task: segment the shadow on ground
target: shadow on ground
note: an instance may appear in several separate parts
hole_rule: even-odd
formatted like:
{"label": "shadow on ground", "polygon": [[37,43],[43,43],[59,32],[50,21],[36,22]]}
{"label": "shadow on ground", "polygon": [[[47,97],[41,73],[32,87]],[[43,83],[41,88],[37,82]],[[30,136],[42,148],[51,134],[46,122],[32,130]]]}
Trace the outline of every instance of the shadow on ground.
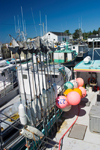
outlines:
{"label": "shadow on ground", "polygon": [[[50,137],[52,140],[56,135],[57,131],[59,130],[61,126],[64,122],[66,119],[74,118],[74,117],[78,115],[78,111],[79,112],[79,116],[84,116],[86,113],[87,112],[83,109],[81,109],[81,105],[84,107],[83,105],[84,103],[84,106],[86,102],[87,104],[88,100],[87,98],[84,100],[83,104],[81,104],[76,106],[72,106],[71,110],[67,112],[63,112],[61,116],[58,120],[58,127],[56,122],[52,129],[48,137]],[[48,144],[46,146],[47,148],[51,148],[53,150],[59,149],[57,147],[55,148],[52,146]],[[48,142],[54,145],[55,144],[57,143],[49,141]],[[57,146],[59,146],[58,144]],[[67,128],[66,129],[67,131]]]}

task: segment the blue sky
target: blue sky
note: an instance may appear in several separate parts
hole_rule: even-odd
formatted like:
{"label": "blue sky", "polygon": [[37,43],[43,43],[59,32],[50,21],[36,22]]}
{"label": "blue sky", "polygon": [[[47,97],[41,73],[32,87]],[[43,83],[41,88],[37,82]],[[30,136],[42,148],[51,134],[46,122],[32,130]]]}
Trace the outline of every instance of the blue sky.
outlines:
{"label": "blue sky", "polygon": [[[47,15],[47,31],[53,31],[62,32],[68,29],[72,33],[77,29],[79,28],[79,23],[81,28],[81,20],[82,22],[82,32],[87,31],[85,32],[96,30],[100,27],[100,0],[73,0],[15,0],[1,0],[0,3],[0,42],[4,43],[6,42],[10,42],[10,39],[8,35],[10,34],[16,38],[17,35],[15,31],[15,28],[14,15],[16,19],[16,27],[18,30],[18,21],[20,26],[20,30],[23,30],[22,26],[22,22],[21,7],[22,5],[23,13],[23,20],[25,20],[26,29],[27,35],[27,37],[34,37],[40,35],[40,25],[39,27],[40,21],[40,17],[39,12],[41,12],[41,23],[45,22],[44,23],[44,29],[46,32],[46,28],[45,15]],[[34,20],[33,22],[32,12],[34,16]],[[35,25],[34,23],[35,20]],[[42,30],[42,25],[41,28]]]}

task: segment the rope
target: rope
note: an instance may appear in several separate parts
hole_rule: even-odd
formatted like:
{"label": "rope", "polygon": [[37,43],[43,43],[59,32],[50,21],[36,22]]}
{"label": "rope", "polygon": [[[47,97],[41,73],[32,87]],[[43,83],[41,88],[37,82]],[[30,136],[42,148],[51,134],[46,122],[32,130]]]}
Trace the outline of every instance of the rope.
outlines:
{"label": "rope", "polygon": [[63,135],[59,141],[59,149],[57,150],[60,150],[61,141],[69,130],[75,123],[77,121],[80,111],[79,104],[78,106],[78,112],[77,117],[73,123],[72,124]]}
{"label": "rope", "polygon": [[36,145],[37,148],[37,144],[35,138],[34,133],[29,130],[27,128],[25,129],[33,134],[33,139]]}

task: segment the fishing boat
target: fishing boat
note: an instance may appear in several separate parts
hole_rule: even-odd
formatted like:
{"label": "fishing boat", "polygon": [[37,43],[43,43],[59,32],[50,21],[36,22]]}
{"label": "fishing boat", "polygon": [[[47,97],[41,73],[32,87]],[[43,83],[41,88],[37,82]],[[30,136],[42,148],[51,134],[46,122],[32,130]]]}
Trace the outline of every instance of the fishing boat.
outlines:
{"label": "fishing boat", "polygon": [[54,60],[54,62],[59,64],[60,63],[64,65],[65,66],[74,65],[77,55],[76,51],[71,49],[68,45],[67,41],[66,43],[66,47],[65,45],[58,46],[58,49],[56,51],[52,52],[51,53],[50,58],[51,56],[51,60]]}
{"label": "fishing boat", "polygon": [[76,61],[80,61],[84,59],[88,54],[89,49],[88,44],[84,43],[73,44],[68,42],[63,42],[57,47],[60,47],[61,51],[62,49],[63,51],[64,47],[68,46],[68,48],[74,51],[76,51],[77,54]]}
{"label": "fishing boat", "polygon": [[0,60],[3,60],[2,56],[1,58],[0,56]]}
{"label": "fishing boat", "polygon": [[[86,92],[87,93],[84,98],[82,98],[78,106],[75,106],[73,105],[71,110],[68,112],[64,112],[60,118],[61,124],[59,131],[56,134],[53,138],[54,141],[55,139],[58,143],[59,141],[59,150],[63,150],[70,149],[68,150],[82,149],[82,150],[86,149],[87,150],[89,149],[96,150],[94,149],[98,150],[100,149],[100,145],[99,141],[100,137],[99,123],[100,119],[100,76],[100,60],[89,59],[91,58],[89,57],[78,63],[74,68],[74,73],[76,81],[79,78],[84,80],[84,88],[82,87]],[[49,147],[48,150],[50,150],[53,148]],[[62,145],[62,146],[60,145],[61,143]],[[93,51],[95,50],[94,48]]]}
{"label": "fishing boat", "polygon": [[[56,143],[54,144],[49,144],[53,146],[53,145],[58,144],[57,142],[48,137],[51,131],[52,131],[55,125],[56,129],[58,126],[58,118],[62,115],[62,111],[56,107],[56,102],[55,100],[58,94],[62,93],[63,89],[64,83],[70,79],[72,74],[70,70],[66,67],[62,65],[55,65],[53,62],[52,66],[46,59],[46,63],[45,60],[45,55],[47,59],[47,49],[42,49],[42,47],[40,52],[38,49],[31,48],[33,49],[22,49],[26,56],[26,63],[24,64],[21,63],[20,53],[20,49],[18,47],[17,52],[14,48],[14,53],[18,52],[20,61],[20,65],[17,69],[19,85],[19,95],[18,95],[9,102],[3,106],[2,105],[0,113],[1,127],[1,141],[0,143],[1,149],[19,149],[24,148],[25,150],[25,147],[33,149],[40,149],[44,147],[45,147],[45,143],[49,143],[46,141],[48,140]],[[31,57],[31,62],[28,62],[27,54],[29,50],[30,51]],[[34,61],[33,53],[35,53],[36,57],[36,64]],[[41,56],[41,52],[42,50],[43,57]],[[41,61],[38,61],[38,57],[39,59]]]}
{"label": "fishing boat", "polygon": [[18,84],[16,72],[16,66],[12,64],[8,64],[6,60],[1,60],[0,63],[0,107],[2,106],[13,98],[18,94]]}
{"label": "fishing boat", "polygon": [[[100,86],[99,78],[100,70],[100,61],[98,60],[94,61],[87,58],[78,64],[74,68],[75,78],[80,77],[84,79],[85,87],[86,85],[87,95],[83,98],[82,98],[78,106],[74,106],[66,112],[58,108],[55,103],[55,99],[57,95],[62,94],[64,83],[71,80],[71,71],[66,67],[62,65],[55,65],[55,62],[51,65],[49,61],[44,62],[44,52],[47,55],[47,51],[45,48],[43,54],[43,49],[41,48],[43,55],[43,59],[41,62],[41,51],[38,50],[38,55],[36,55],[36,61],[38,63],[34,63],[33,51],[36,54],[37,54],[37,50],[32,49],[30,52],[31,54],[32,62],[28,63],[27,56],[26,59],[26,64],[21,64],[18,70],[18,79],[20,84],[19,87],[20,91],[18,96],[14,99],[1,108],[1,112],[0,115],[2,124],[1,125],[1,140],[0,144],[1,148],[10,149],[14,150],[17,149],[26,149],[24,150],[31,149],[39,150],[46,149],[53,149],[66,150],[67,148],[70,150],[80,149],[84,149],[88,150],[90,148],[94,150],[100,150],[100,145],[99,141],[100,137],[99,123],[100,115],[99,111],[100,107],[100,98],[98,86]],[[40,62],[37,61],[39,56]],[[26,57],[27,54],[25,50]]]}
{"label": "fishing boat", "polygon": [[[21,72],[21,68],[19,68],[18,73],[18,77],[20,84],[19,88],[21,91],[20,90],[21,95],[20,95],[22,100],[22,104],[25,105],[25,97],[27,97],[27,108],[29,120],[32,120],[31,119],[31,115],[29,113],[29,109],[33,109],[31,111],[34,109],[32,118],[34,126],[40,130],[44,133],[47,132],[49,134],[52,128],[54,128],[55,123],[62,113],[61,111],[56,108],[56,112],[55,112],[54,111],[55,103],[55,99],[50,99],[51,97],[49,85],[51,81],[50,82],[51,78],[52,75],[52,83],[54,83],[54,77],[55,79],[55,83],[57,86],[57,93],[58,95],[61,91],[62,93],[63,85],[65,82],[64,72],[68,72],[66,74],[66,79],[70,79],[71,73],[69,69],[65,70],[67,69],[63,66],[56,65],[55,68],[55,72],[54,74],[53,66],[51,66],[51,75],[49,66],[48,67],[49,71],[48,72],[46,67],[45,70],[46,68],[45,74],[42,75],[41,68],[40,66],[39,68],[39,72],[37,75],[37,71],[36,69],[35,76],[37,82],[38,80],[38,76],[39,73],[40,83],[36,82],[36,85],[37,87],[41,86],[40,88],[41,90],[41,95],[43,95],[45,96],[44,100],[46,100],[44,103],[42,99],[38,99],[39,95],[40,97],[39,88],[38,89],[38,91],[34,90],[35,86],[34,76],[32,70],[31,66],[32,64],[29,65],[29,73],[31,81],[32,93],[33,102],[33,107],[31,108],[30,100],[31,100],[30,88],[29,81],[28,73],[26,65],[22,65],[23,71],[23,76],[22,76]],[[20,131],[23,127],[24,126],[20,125],[18,110],[20,103],[19,95],[18,95],[8,103],[2,107],[1,108],[1,114],[0,118],[2,121],[1,125],[2,135],[2,147],[8,149],[19,149],[22,147],[26,148],[25,147],[25,143],[26,143],[25,139],[23,135],[19,135],[19,129]],[[43,111],[44,109],[46,111],[45,114],[45,119],[46,121],[44,126],[42,114],[43,116]],[[44,90],[42,89],[42,77],[43,75],[44,83]],[[24,79],[25,93],[24,92],[23,81]],[[48,83],[47,88],[46,93],[45,92],[46,87],[46,83]],[[49,98],[46,99],[47,96],[44,94],[49,93],[48,94]],[[34,144],[34,148],[38,148],[35,143]],[[32,148],[33,146],[29,141],[29,146],[30,144]],[[30,121],[28,121],[29,126],[31,124]],[[48,124],[46,125],[47,120],[48,120]],[[55,116],[55,114],[56,113],[57,116]],[[42,108],[43,106],[43,110],[42,111]],[[26,94],[26,95],[23,94],[27,93]],[[49,109],[50,112],[48,112]],[[39,104],[40,101],[40,106]],[[47,119],[49,118],[50,120]],[[36,107],[36,111],[35,109]]]}
{"label": "fishing boat", "polygon": [[88,50],[89,50],[88,46],[85,42],[85,44],[81,44],[71,45],[71,49],[76,51],[78,55],[77,56],[76,60],[79,61],[83,60],[88,54]]}
{"label": "fishing boat", "polygon": [[[15,64],[15,63],[19,64],[20,62],[19,56],[17,52],[18,49],[22,50],[23,49],[24,45],[25,47],[25,42],[17,41],[13,38],[12,39],[8,47],[9,47],[10,52],[11,50],[12,58],[9,60],[11,64]],[[23,52],[24,51],[21,51],[20,58],[21,56],[21,62],[24,63],[25,63],[26,60],[25,55]],[[31,58],[30,57],[29,52],[28,54],[28,60],[29,62]]]}

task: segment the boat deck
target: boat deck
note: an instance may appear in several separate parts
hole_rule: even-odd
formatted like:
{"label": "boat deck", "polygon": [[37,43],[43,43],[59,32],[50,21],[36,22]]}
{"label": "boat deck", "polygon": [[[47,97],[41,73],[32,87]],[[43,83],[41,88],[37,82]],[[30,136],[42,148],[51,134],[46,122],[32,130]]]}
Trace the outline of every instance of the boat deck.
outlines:
{"label": "boat deck", "polygon": [[[79,106],[80,106],[80,112],[78,116],[78,118],[74,126],[67,132],[62,141],[62,146],[60,150],[94,150],[100,150],[100,133],[92,132],[90,132],[89,123],[89,113],[92,106],[93,105],[95,105],[97,97],[98,92],[87,92],[87,96],[84,98],[82,100]],[[60,139],[67,130],[70,127],[77,117],[78,111],[78,106],[73,106],[69,112],[64,112],[61,118],[60,117],[60,121],[63,120],[62,125],[61,125],[59,130],[56,134],[54,138],[55,141],[59,142]],[[57,149],[53,147],[49,147],[45,150],[55,150]]]}
{"label": "boat deck", "polygon": [[90,63],[86,64],[85,65],[84,61],[82,61],[75,66],[74,69],[75,72],[100,72],[100,61],[98,60],[94,60],[92,61],[91,59]]}

